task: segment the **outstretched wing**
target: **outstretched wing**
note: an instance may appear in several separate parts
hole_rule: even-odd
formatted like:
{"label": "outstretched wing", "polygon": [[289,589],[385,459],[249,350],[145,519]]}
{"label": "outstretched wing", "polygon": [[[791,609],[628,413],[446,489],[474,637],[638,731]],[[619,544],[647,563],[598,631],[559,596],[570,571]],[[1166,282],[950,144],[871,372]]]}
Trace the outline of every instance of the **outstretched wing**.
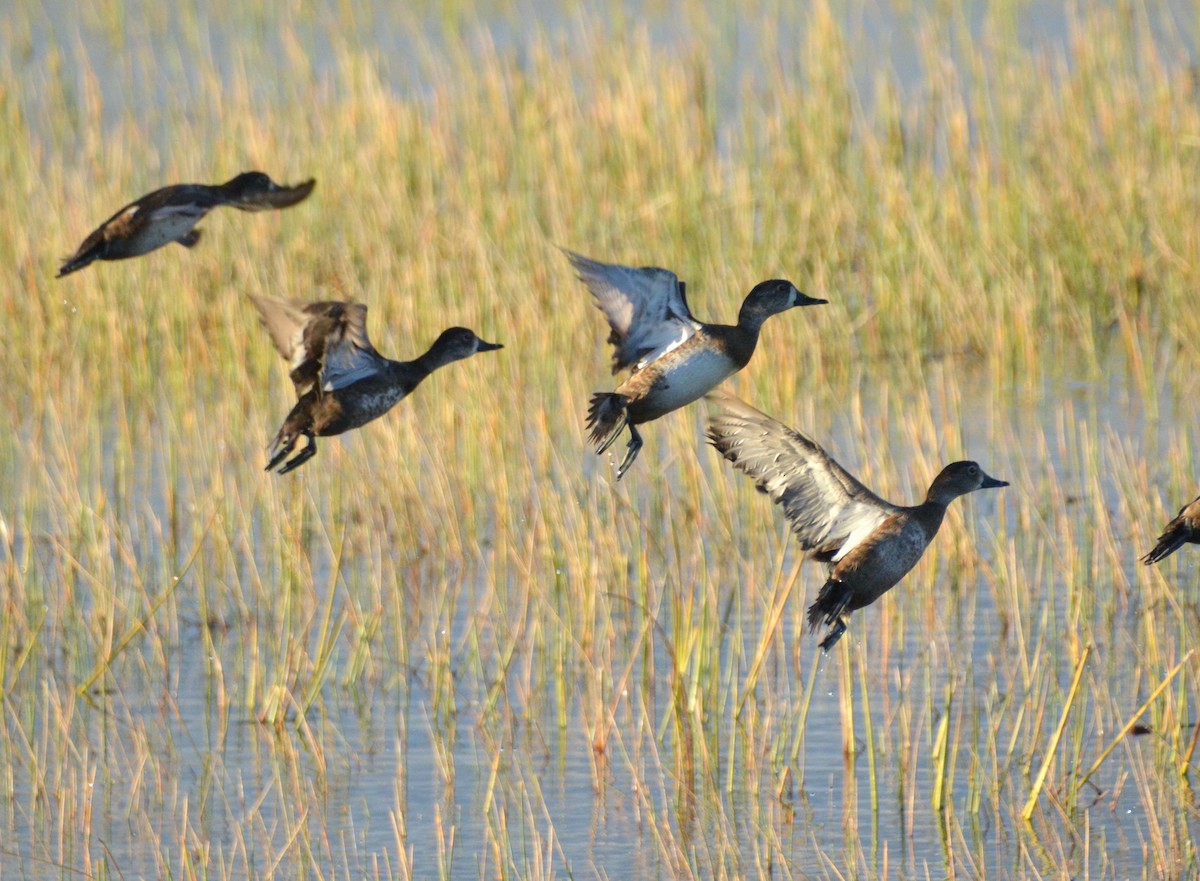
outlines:
{"label": "outstretched wing", "polygon": [[300,304],[271,298],[251,296],[275,345],[290,365],[290,374],[299,397],[319,383],[321,390],[330,391],[342,388],[382,370],[386,363],[369,341],[365,326],[367,307],[363,304],[334,301]]}
{"label": "outstretched wing", "polygon": [[361,303],[338,304],[344,306],[336,330],[327,336],[320,384],[325,392],[344,388],[360,380],[384,370],[387,362],[374,348],[367,335],[366,328],[367,307]]}
{"label": "outstretched wing", "polygon": [[878,497],[835,461],[814,440],[782,424],[727,393],[711,393],[707,396],[720,410],[709,418],[707,433],[712,445],[737,468],[755,480],[757,487],[780,505],[802,547],[818,560],[837,562],[900,508]]}
{"label": "outstretched wing", "polygon": [[310,179],[299,184],[292,186],[270,182],[266,189],[248,193],[235,200],[228,201],[226,204],[243,211],[252,212],[283,209],[297,204],[307,198],[315,188],[315,179]]}
{"label": "outstretched wing", "polygon": [[614,345],[613,372],[629,367],[639,369],[689,338],[700,328],[700,323],[692,316],[686,302],[684,285],[672,271],[655,267],[635,268],[595,261],[564,249],[566,255],[594,297],[597,305],[605,315],[611,328],[609,342]]}

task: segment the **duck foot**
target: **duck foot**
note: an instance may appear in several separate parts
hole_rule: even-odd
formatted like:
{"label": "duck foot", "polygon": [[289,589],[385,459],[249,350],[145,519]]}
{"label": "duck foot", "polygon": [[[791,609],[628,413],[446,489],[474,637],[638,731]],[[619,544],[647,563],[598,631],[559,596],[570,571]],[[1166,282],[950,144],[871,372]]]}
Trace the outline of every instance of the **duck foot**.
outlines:
{"label": "duck foot", "polygon": [[627,417],[622,413],[619,422],[614,425],[607,437],[600,446],[596,450],[597,454],[601,455],[608,450],[617,439],[627,424]]}
{"label": "duck foot", "polygon": [[846,630],[847,626],[841,618],[837,616],[832,623],[834,625],[823,640],[818,644],[823,653],[827,653],[832,646],[839,640]]}
{"label": "duck foot", "polygon": [[633,424],[628,425],[631,437],[627,447],[627,451],[625,456],[617,470],[617,480],[619,481],[635,459],[643,445],[643,440]]}
{"label": "duck foot", "polygon": [[270,472],[282,463],[283,467],[279,469],[278,474],[285,474],[297,468],[315,455],[317,450],[314,435],[305,434],[306,446],[290,461],[284,462],[295,447],[295,440],[283,447],[267,464],[265,470]]}

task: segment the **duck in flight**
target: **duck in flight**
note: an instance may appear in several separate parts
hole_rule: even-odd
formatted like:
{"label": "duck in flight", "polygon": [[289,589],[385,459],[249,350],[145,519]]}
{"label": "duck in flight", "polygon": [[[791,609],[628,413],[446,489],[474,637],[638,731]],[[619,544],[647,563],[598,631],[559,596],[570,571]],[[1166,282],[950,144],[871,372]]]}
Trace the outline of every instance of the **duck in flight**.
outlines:
{"label": "duck in flight", "polygon": [[873,603],[911,571],[937,533],[950,502],[972,491],[1009,485],[988,475],[973,461],[959,461],[946,466],[933,481],[921,505],[900,506],[884,501],[833,460],[819,444],[732,396],[714,394],[709,396],[719,409],[710,416],[707,431],[711,443],[734,467],[754,479],[758,488],[778,503],[807,556],[826,564],[827,579],[806,615],[810,631],[825,625],[831,627],[819,647],[827,652],[847,629],[842,616]]}
{"label": "duck in flight", "polygon": [[[379,418],[410,393],[436,369],[480,352],[502,349],[503,345],[486,342],[464,327],[447,328],[426,352],[412,361],[395,361],[378,354],[366,334],[366,305],[336,301],[299,304],[271,298],[251,296],[277,349],[290,364],[290,374],[298,400],[269,446],[268,472],[280,466],[280,475],[295,469],[316,454],[315,436],[335,436]],[[308,442],[295,457],[288,460],[301,436]]]}
{"label": "duck in flight", "polygon": [[1154,548],[1140,559],[1147,565],[1159,562],[1172,554],[1185,543],[1200,543],[1200,496],[1181,508],[1177,515],[1165,527]]}
{"label": "duck in flight", "polygon": [[158,189],[123,207],[91,233],[73,254],[63,261],[57,277],[62,277],[85,267],[96,260],[118,260],[144,255],[173,241],[191,249],[199,240],[202,232],[194,226],[212,209],[224,205],[250,212],[290,207],[306,199],[315,186],[315,178],[294,186],[278,185],[262,172],[252,171],[240,174],[222,185],[178,184]]}
{"label": "duck in flight", "polygon": [[636,268],[598,262],[569,251],[564,251],[610,324],[609,342],[614,345],[613,374],[628,368],[632,373],[610,393],[595,393],[590,402],[587,420],[590,441],[602,455],[628,426],[630,437],[626,453],[617,470],[618,481],[629,468],[644,443],[637,427],[697,400],[748,363],[755,350],[761,327],[767,318],[794,307],[828,303],[800,292],[790,281],[778,279],[761,282],[752,289],[743,302],[736,325],[706,324],[693,317],[685,299],[685,284],[671,271],[656,267]]}

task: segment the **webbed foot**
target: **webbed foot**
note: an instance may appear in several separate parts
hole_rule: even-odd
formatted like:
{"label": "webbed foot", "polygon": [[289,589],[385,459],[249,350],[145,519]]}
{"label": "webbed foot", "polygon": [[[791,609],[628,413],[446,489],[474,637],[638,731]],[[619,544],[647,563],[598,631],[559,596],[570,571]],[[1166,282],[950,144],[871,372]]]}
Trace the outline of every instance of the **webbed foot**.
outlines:
{"label": "webbed foot", "polygon": [[627,446],[627,451],[625,456],[617,469],[617,480],[619,481],[623,475],[628,469],[636,458],[643,445],[643,440],[634,425],[630,424],[628,425],[631,436]]}
{"label": "webbed foot", "polygon": [[833,622],[833,626],[824,639],[818,645],[824,653],[827,653],[832,646],[839,640],[846,630],[848,625],[838,616]]}

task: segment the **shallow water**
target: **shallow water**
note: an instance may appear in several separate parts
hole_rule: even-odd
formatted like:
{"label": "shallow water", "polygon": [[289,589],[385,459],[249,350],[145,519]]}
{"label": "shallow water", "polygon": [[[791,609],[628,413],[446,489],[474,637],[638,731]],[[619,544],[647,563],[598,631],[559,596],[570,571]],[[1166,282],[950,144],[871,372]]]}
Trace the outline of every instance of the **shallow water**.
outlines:
{"label": "shallow water", "polygon": [[[689,560],[674,572],[651,573],[650,585],[612,585],[611,653],[627,674],[603,752],[581,725],[594,671],[578,667],[556,688],[546,658],[519,654],[502,670],[492,647],[509,614],[488,614],[477,599],[518,574],[490,571],[482,558],[463,571],[418,562],[401,588],[410,606],[386,625],[404,628],[404,639],[375,641],[368,687],[337,682],[355,664],[352,631],[374,586],[371,561],[347,562],[330,608],[341,629],[329,660],[334,674],[302,717],[292,705],[281,728],[257,720],[251,678],[274,679],[291,661],[257,656],[280,628],[316,656],[332,561],[316,541],[308,557],[320,595],[245,612],[246,617],[204,622],[203,570],[186,575],[173,601],[180,629],[137,638],[146,660],[127,657],[117,663],[119,691],[95,691],[68,709],[75,740],[98,752],[87,784],[54,776],[63,770],[45,745],[64,709],[17,692],[9,705],[30,716],[14,720],[2,754],[11,797],[3,814],[5,865],[25,877],[55,876],[101,844],[109,869],[150,878],[192,863],[239,875],[314,873],[342,877],[492,875],[498,864],[554,876],[647,877],[680,872],[658,841],[662,821],[711,873],[773,874],[748,860],[765,836],[803,873],[859,870],[910,877],[940,876],[962,849],[985,856],[978,870],[1000,878],[1050,871],[1060,857],[1022,852],[1005,791],[1038,756],[994,754],[1018,733],[1011,706],[1026,688],[1066,689],[1071,652],[1054,653],[1059,668],[1027,680],[1016,657],[1025,651],[1001,625],[1003,593],[980,567],[971,575],[923,565],[884,601],[852,617],[845,652],[819,658],[813,637],[797,633],[801,610],[819,584],[817,572],[803,569],[747,712],[738,717],[753,646],[762,631],[763,610],[738,598],[748,585],[720,584],[721,608],[733,609],[720,640],[722,686],[693,696],[707,705],[698,741],[717,752],[721,796],[714,802],[689,769],[702,767],[677,738],[671,672],[681,664],[677,636],[695,623],[672,620],[672,602],[656,604],[654,631],[633,598],[665,596],[705,577]],[[1021,492],[1014,453],[997,449],[998,422],[1019,436],[1036,423],[1051,437],[1068,396],[1075,411],[1146,436],[1115,363],[1105,384],[1046,384],[1038,398],[1053,403],[1031,410],[1020,396],[1003,405],[983,378],[959,375],[965,450],[990,450],[992,472],[1014,479],[1014,487],[959,502],[976,553],[987,563],[1016,508],[1001,494]],[[1165,793],[1139,792],[1126,778],[1157,749],[1155,734],[1127,741],[1125,758],[1103,768],[1048,840],[1073,840],[1113,877],[1140,876],[1145,866],[1144,843],[1163,822],[1150,809]],[[1146,697],[1148,682],[1122,680],[1120,657],[1137,653],[1144,639],[1137,598],[1102,591],[1084,617],[1099,650],[1091,673],[1127,713]],[[1052,597],[1061,587],[1049,580],[1028,599],[1045,607],[1031,641],[1068,640],[1062,626],[1074,613]],[[932,811],[938,727],[945,715],[954,733],[945,812]],[[1072,725],[1073,736],[1099,744],[1113,735],[1113,720],[1104,706],[1088,705]],[[43,683],[82,681],[81,659],[63,657],[36,675]],[[133,506],[167,519],[155,474]],[[177,558],[157,538],[132,543],[139,558]],[[1186,834],[1200,832],[1191,803],[1156,805],[1177,814]],[[770,581],[776,562],[750,560],[745,578]],[[56,583],[62,558],[46,550],[43,581]],[[842,669],[849,662],[854,719],[847,721]],[[71,834],[76,813],[89,815],[90,843]],[[717,848],[714,829],[743,844],[739,854]],[[445,659],[452,679],[429,681],[434,657]],[[897,439],[892,454],[899,473],[913,473]],[[781,534],[784,575],[797,560]],[[847,431],[834,431],[829,446],[854,445]],[[302,693],[307,670],[282,676]],[[1046,465],[1070,476],[1074,462],[1051,460]],[[801,707],[810,675],[815,683],[807,715]],[[875,739],[874,778],[867,737]],[[49,849],[61,835],[66,851]],[[652,479],[647,466],[633,480]]]}

